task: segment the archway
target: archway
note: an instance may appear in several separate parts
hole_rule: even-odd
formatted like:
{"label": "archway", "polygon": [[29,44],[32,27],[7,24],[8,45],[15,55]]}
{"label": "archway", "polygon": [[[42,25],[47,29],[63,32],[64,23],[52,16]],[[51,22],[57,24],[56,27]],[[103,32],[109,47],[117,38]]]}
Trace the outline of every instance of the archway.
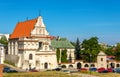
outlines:
{"label": "archway", "polygon": [[81,63],[77,63],[77,69],[81,69],[82,66]]}
{"label": "archway", "polygon": [[89,67],[89,65],[87,64],[85,64],[84,67]]}
{"label": "archway", "polygon": [[65,68],[66,68],[66,65],[63,65],[60,67]]}
{"label": "archway", "polygon": [[73,65],[70,65],[67,67],[72,68],[73,68]]}
{"label": "archway", "polygon": [[91,67],[95,67],[95,65],[93,64],[91,64]]}
{"label": "archway", "polygon": [[112,63],[110,64],[111,68],[115,68],[115,63]]}
{"label": "archway", "polygon": [[48,63],[45,63],[44,66],[45,69],[48,69]]}
{"label": "archway", "polygon": [[120,65],[118,64],[116,64],[116,67],[120,67]]}

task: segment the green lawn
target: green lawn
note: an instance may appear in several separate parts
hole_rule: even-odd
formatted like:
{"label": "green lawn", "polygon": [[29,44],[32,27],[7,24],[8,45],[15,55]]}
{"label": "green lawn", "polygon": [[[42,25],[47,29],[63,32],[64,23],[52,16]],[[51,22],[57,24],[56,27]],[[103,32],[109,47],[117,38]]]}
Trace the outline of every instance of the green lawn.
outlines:
{"label": "green lawn", "polygon": [[[72,76],[68,74],[60,72],[50,71],[46,71],[48,72],[35,72],[21,73],[4,73],[4,76],[2,77],[81,77],[79,76],[72,75],[74,76]],[[116,73],[104,73],[90,72],[92,73],[88,72],[87,73],[81,73],[83,74],[90,74],[95,76],[104,77],[120,77],[120,74]],[[77,74],[81,74],[80,72]]]}
{"label": "green lawn", "polygon": [[5,73],[3,77],[79,77],[77,76],[71,76],[67,74],[61,72],[57,72],[49,71],[47,72],[35,72],[21,73]]}

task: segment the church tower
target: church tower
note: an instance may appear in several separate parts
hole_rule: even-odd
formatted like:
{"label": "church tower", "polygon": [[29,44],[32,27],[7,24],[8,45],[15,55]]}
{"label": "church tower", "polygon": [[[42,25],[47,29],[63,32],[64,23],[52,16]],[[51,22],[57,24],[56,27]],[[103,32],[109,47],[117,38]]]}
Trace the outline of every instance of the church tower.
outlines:
{"label": "church tower", "polygon": [[106,68],[107,68],[107,57],[105,53],[101,51],[98,55],[97,58],[97,68],[103,68],[101,67]]}

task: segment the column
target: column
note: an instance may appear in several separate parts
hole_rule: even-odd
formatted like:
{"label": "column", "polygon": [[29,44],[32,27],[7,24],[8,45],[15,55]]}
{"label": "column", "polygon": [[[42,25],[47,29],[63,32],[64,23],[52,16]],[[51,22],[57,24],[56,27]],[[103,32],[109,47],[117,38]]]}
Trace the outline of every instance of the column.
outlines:
{"label": "column", "polygon": [[15,45],[15,55],[19,54],[18,53],[18,44],[16,40]]}
{"label": "column", "polygon": [[13,55],[13,42],[11,42],[11,55]]}
{"label": "column", "polygon": [[11,51],[10,47],[11,47],[10,41],[8,44],[8,53],[9,55]]}

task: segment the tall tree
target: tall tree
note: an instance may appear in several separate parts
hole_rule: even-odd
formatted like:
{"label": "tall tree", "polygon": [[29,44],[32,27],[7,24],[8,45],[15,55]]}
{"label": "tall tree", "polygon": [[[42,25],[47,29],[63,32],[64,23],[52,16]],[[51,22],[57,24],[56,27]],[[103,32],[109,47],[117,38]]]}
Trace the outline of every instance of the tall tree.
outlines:
{"label": "tall tree", "polygon": [[65,48],[63,51],[62,49],[61,61],[62,62],[68,62],[67,57],[67,50]]}
{"label": "tall tree", "polygon": [[105,54],[109,55],[110,56],[114,56],[115,54],[115,47],[113,46],[109,46],[105,49],[104,50]]}
{"label": "tall tree", "polygon": [[79,60],[80,58],[80,42],[78,38],[77,38],[75,46],[75,50],[76,60]]}
{"label": "tall tree", "polygon": [[[82,50],[83,55],[87,56],[84,58],[86,61],[90,61],[90,62],[92,61],[93,62],[96,61],[96,57],[97,57],[97,55],[101,49],[101,48],[98,41],[98,38],[97,37],[92,37],[90,39],[87,40],[86,39],[82,42],[82,48],[83,50]],[[91,60],[91,61],[90,60]]]}
{"label": "tall tree", "polygon": [[115,55],[115,59],[118,60],[120,60],[120,43],[118,43],[114,50],[115,54],[113,55]]}
{"label": "tall tree", "polygon": [[0,40],[0,43],[3,44],[7,46],[8,45],[8,41],[6,37],[6,36],[3,35]]}
{"label": "tall tree", "polygon": [[57,62],[59,62],[60,56],[60,49],[58,47],[56,53],[57,58]]}

